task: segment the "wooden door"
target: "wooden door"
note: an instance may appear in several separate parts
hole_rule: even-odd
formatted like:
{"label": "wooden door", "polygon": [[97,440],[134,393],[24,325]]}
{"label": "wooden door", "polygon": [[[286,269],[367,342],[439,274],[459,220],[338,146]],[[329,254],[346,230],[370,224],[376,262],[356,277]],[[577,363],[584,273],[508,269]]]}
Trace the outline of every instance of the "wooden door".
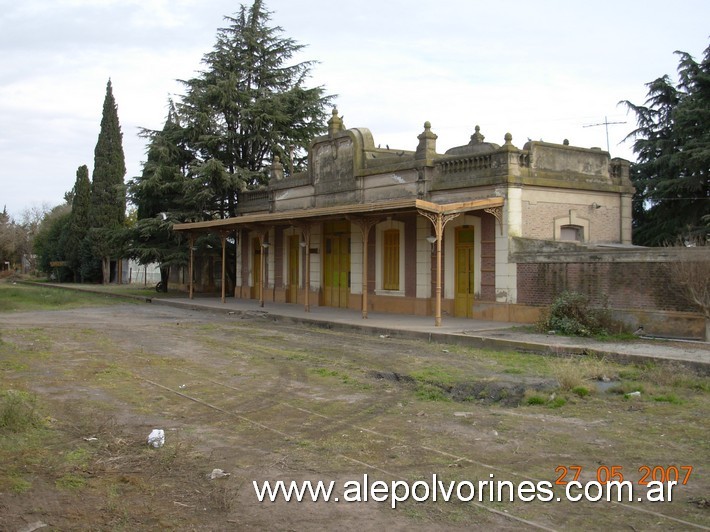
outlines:
{"label": "wooden door", "polygon": [[348,222],[331,222],[324,225],[323,256],[323,302],[325,306],[348,308],[348,304],[350,284],[350,228]]}
{"label": "wooden door", "polygon": [[469,227],[460,227],[456,229],[455,254],[455,316],[464,317],[473,317],[473,307],[475,286],[474,241],[474,229]]}

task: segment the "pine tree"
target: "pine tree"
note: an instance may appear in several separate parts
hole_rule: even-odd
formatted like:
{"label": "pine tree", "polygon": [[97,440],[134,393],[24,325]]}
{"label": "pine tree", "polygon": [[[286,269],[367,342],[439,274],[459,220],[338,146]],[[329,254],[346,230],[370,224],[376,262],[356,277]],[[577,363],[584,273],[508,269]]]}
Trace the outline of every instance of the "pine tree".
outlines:
{"label": "pine tree", "polygon": [[137,208],[137,221],[132,230],[132,247],[131,254],[142,264],[159,263],[161,272],[161,288],[167,292],[169,275],[171,266],[178,266],[187,264],[187,253],[180,235],[172,231],[172,224],[176,221],[185,219],[187,215],[185,211],[185,198],[186,170],[190,154],[179,146],[178,141],[181,132],[175,108],[170,101],[168,116],[162,132],[143,130],[143,135],[151,140],[141,176],[134,179],[129,183],[129,192],[133,203]]}
{"label": "pine tree", "polygon": [[666,74],[648,84],[648,97],[643,107],[627,101],[622,102],[636,114],[638,127],[628,136],[635,139],[633,147],[638,159],[632,167],[632,179],[637,190],[634,200],[634,243],[644,245],[661,245],[683,238],[706,237],[710,230],[710,46],[705,51],[703,62],[697,63],[688,53],[676,52],[681,58],[678,69],[679,81],[676,86]]}
{"label": "pine tree", "polygon": [[255,0],[251,7],[242,6],[235,17],[225,17],[228,26],[218,30],[216,46],[202,59],[206,69],[197,78],[184,82],[187,92],[181,104],[181,112],[186,118],[185,131],[187,143],[194,152],[195,160],[192,177],[195,181],[191,191],[198,195],[207,187],[212,193],[208,201],[203,196],[197,205],[202,211],[200,215],[205,218],[235,215],[236,196],[239,190],[265,183],[268,178],[265,170],[275,154],[285,161],[290,159],[292,149],[303,158],[311,140],[323,131],[326,117],[325,107],[330,100],[321,87],[307,88],[305,84],[314,62],[308,61],[292,64],[292,59],[303,47],[291,39],[282,37],[282,28],[269,26],[270,17],[261,0]]}
{"label": "pine tree", "polygon": [[122,144],[122,138],[116,104],[112,91],[112,85],[110,79],[107,85],[100,131],[94,153],[94,165],[89,216],[90,230],[87,237],[90,241],[90,247],[94,256],[101,259],[103,283],[108,283],[110,279],[110,260],[119,254],[117,232],[121,231],[125,216],[126,204],[124,178],[126,173],[125,160]]}

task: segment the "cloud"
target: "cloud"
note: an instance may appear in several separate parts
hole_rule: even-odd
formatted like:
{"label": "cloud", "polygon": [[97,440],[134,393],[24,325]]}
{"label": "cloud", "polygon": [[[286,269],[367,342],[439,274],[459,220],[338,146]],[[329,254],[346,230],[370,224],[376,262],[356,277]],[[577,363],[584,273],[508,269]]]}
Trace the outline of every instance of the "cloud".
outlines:
{"label": "cloud", "polygon": [[[648,82],[664,74],[674,74],[677,65],[676,48],[700,56],[708,43],[707,23],[710,7],[705,0],[677,0],[672,10],[684,16],[666,16],[669,7],[659,0],[632,2],[600,0],[592,6],[557,0],[538,2],[510,0],[505,3],[450,0],[428,3],[399,0],[354,2],[265,0],[266,7],[273,12],[271,24],[281,26],[285,36],[306,46],[295,60],[316,60],[311,81],[333,95],[348,127],[369,127],[377,143],[413,150],[426,119],[439,136],[438,151],[467,143],[477,123],[488,141],[502,144],[505,132],[513,133],[513,143],[521,147],[528,137],[560,142],[567,137],[573,145],[607,147],[605,126],[583,127],[605,121],[630,121],[625,125],[608,126],[612,154],[633,158],[628,145],[617,144],[634,126],[616,102],[622,99],[643,103]],[[98,135],[106,83],[111,78],[118,107],[129,178],[139,174],[146,144],[136,135],[141,127],[162,128],[168,97],[183,93],[177,79],[190,79],[201,67],[200,58],[213,48],[217,30],[240,6],[232,0],[26,0],[6,3],[0,16],[0,147],[0,200],[13,213],[32,203],[60,203],[63,193],[73,186],[76,169],[81,163],[93,168],[93,151]]]}

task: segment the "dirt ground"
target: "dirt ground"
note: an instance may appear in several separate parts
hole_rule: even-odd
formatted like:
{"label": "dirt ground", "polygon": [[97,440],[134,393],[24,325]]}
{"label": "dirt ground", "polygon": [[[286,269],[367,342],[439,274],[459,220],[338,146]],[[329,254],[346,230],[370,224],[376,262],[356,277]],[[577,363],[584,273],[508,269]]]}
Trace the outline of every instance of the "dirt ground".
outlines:
{"label": "dirt ground", "polygon": [[[0,314],[0,392],[25,391],[35,395],[46,426],[28,436],[0,434],[0,530],[111,530],[303,530],[307,529],[376,530],[487,529],[612,530],[684,530],[710,528],[710,483],[708,479],[710,386],[707,378],[659,367],[637,368],[598,362],[584,387],[564,389],[559,367],[584,363],[528,354],[501,353],[278,323],[256,313],[246,317],[219,315],[146,304],[124,304],[101,307]],[[393,510],[388,502],[343,502],[344,486],[347,481],[430,481],[433,474],[445,482],[471,480],[550,481],[561,501],[471,502],[401,502]],[[672,502],[567,502],[557,479],[572,480],[574,466],[581,467],[580,481],[596,480],[599,472],[617,465],[637,489],[645,468],[693,466],[688,482],[674,490]],[[341,502],[258,502],[252,482],[334,480]],[[153,428],[165,429],[165,446],[155,449],[145,443]],[[223,478],[208,478],[216,467],[230,474]],[[643,389],[638,397],[625,395],[634,387]]]}

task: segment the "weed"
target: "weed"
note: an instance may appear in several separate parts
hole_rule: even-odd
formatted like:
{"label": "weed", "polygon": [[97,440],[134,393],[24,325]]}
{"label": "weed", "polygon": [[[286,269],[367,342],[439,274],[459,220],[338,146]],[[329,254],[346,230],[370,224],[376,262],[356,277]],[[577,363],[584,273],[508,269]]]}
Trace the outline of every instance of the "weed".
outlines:
{"label": "weed", "polygon": [[605,361],[591,357],[586,357],[582,359],[563,359],[554,363],[552,370],[552,374],[556,378],[561,389],[565,391],[570,391],[580,387],[584,387],[587,381],[601,379],[610,373],[612,369]]}

